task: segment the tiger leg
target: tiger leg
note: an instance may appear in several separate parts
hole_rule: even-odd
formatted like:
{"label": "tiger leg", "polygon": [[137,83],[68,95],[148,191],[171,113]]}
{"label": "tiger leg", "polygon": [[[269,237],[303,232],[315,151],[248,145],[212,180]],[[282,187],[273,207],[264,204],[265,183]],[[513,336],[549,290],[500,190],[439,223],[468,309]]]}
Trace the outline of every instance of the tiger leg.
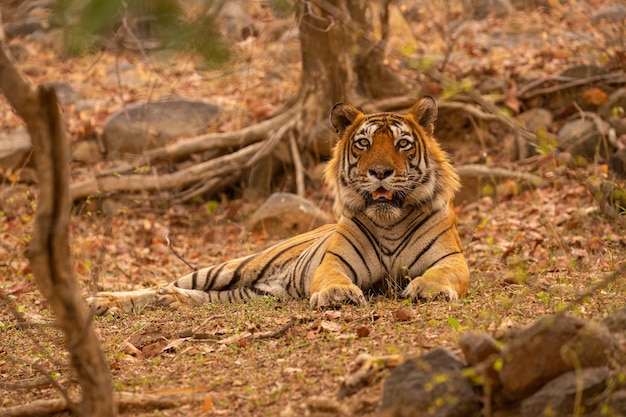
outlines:
{"label": "tiger leg", "polygon": [[427,270],[420,276],[412,279],[404,290],[402,296],[413,300],[422,299],[434,299],[442,296],[449,300],[457,300],[467,294],[469,282],[469,269],[465,260],[462,254],[458,253],[450,256],[442,260]]}
{"label": "tiger leg", "polygon": [[344,271],[346,267],[337,257],[327,252],[322,262],[315,272],[312,282],[310,293],[310,304],[312,308],[317,308],[341,304],[346,302],[358,305],[363,305],[367,304],[362,290],[351,281]]}
{"label": "tiger leg", "polygon": [[95,315],[99,316],[108,313],[125,313],[138,312],[145,307],[151,305],[156,305],[158,301],[157,290],[142,289],[141,290],[121,292],[100,292],[95,296],[87,298],[86,302]]}

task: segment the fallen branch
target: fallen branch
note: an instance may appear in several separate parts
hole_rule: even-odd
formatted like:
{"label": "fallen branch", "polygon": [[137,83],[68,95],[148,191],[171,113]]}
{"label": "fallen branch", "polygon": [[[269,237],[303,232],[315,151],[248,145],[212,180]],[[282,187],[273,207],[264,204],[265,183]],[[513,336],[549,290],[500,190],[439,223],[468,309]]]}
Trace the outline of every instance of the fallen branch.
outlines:
{"label": "fallen branch", "polygon": [[394,368],[404,361],[405,357],[401,355],[373,356],[364,353],[357,356],[355,363],[356,370],[344,378],[340,385],[339,390],[337,395],[340,400],[354,394],[364,387],[372,384],[377,379],[381,377],[381,370],[389,368]]}
{"label": "fallen branch", "polygon": [[178,188],[184,188],[201,181],[205,183],[203,187],[203,192],[212,192],[214,186],[224,183],[224,178],[249,167],[253,159],[264,145],[260,142],[248,146],[234,153],[200,163],[170,174],[148,176],[136,174],[111,176],[99,178],[94,178],[75,183],[70,188],[72,201],[92,196],[122,191],[133,192],[161,190],[168,190]]}
{"label": "fallen branch", "polygon": [[457,170],[458,174],[463,178],[467,177],[476,178],[486,178],[491,180],[495,183],[499,182],[498,180],[510,179],[520,183],[526,184],[538,188],[543,187],[543,179],[539,176],[526,172],[504,168],[477,164],[458,165]]}
{"label": "fallen branch", "polygon": [[[522,87],[518,93],[517,98],[526,100],[540,95],[551,94],[566,89],[588,84],[599,81],[620,80],[625,83],[626,81],[624,74],[617,73],[612,73],[580,78],[568,79],[568,81],[548,87],[532,90],[535,85],[531,83],[531,89],[527,86]],[[544,82],[554,80],[549,78],[536,81]],[[563,81],[563,79],[555,79],[558,81]]]}
{"label": "fallen branch", "polygon": [[271,119],[266,120],[254,125],[232,132],[214,133],[202,135],[186,139],[155,149],[145,152],[142,156],[132,163],[122,163],[113,168],[100,171],[95,176],[100,177],[123,174],[153,163],[168,160],[173,161],[182,159],[194,153],[199,153],[212,150],[223,149],[241,148],[263,140],[272,132],[294,118],[299,106],[295,106],[289,110]]}
{"label": "fallen branch", "polygon": [[[136,411],[148,412],[149,411],[176,408],[186,404],[202,402],[205,401],[207,394],[199,393],[192,393],[161,395],[153,394],[140,394],[120,392],[114,394],[114,400],[119,412]],[[62,399],[53,399],[49,400],[36,400],[30,403],[18,406],[0,409],[0,415],[7,417],[21,417],[44,416],[64,412],[69,410],[69,406],[66,400]]]}
{"label": "fallen branch", "polygon": [[287,324],[276,330],[256,333],[252,334],[251,338],[259,340],[264,339],[273,339],[281,337],[291,328],[295,325],[296,321],[296,317],[292,317]]}
{"label": "fallen branch", "polygon": [[[295,123],[293,112],[297,113],[302,107],[297,105],[293,107],[287,112],[269,121],[255,125],[254,130],[257,134],[261,132],[267,136],[261,141],[257,141],[229,154],[202,162],[170,174],[156,175],[143,175],[137,174],[121,175],[120,170],[136,169],[139,165],[129,165],[113,170],[109,170],[107,175],[100,173],[89,179],[73,184],[70,188],[72,202],[84,198],[116,192],[135,192],[192,188],[176,199],[178,201],[185,201],[199,194],[215,192],[229,185],[239,179],[243,171],[251,167],[264,157],[270,154],[278,144],[293,127]],[[188,152],[197,152],[210,149],[212,145],[207,145],[206,137],[200,136],[155,150],[148,154],[148,160],[155,161],[163,155],[184,155]],[[228,133],[230,139],[246,137],[239,132]],[[201,186],[193,189],[193,184],[201,184]],[[262,130],[257,127],[263,125]]]}

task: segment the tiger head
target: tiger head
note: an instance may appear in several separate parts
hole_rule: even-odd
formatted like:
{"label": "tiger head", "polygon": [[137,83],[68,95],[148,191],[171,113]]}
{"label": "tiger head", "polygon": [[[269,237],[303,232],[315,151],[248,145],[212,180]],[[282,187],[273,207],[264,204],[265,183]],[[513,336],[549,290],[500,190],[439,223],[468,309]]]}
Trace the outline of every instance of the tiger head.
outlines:
{"label": "tiger head", "polygon": [[349,104],[341,103],[335,104],[330,115],[330,120],[338,135],[339,139],[325,171],[325,179],[335,194],[335,210],[337,214],[352,217],[357,213],[363,213],[374,221],[388,223],[400,218],[408,210],[418,209],[429,212],[443,208],[449,204],[460,185],[459,179],[446,154],[433,137],[437,108],[434,98],[427,96],[418,100],[407,114],[380,113],[368,114]]}

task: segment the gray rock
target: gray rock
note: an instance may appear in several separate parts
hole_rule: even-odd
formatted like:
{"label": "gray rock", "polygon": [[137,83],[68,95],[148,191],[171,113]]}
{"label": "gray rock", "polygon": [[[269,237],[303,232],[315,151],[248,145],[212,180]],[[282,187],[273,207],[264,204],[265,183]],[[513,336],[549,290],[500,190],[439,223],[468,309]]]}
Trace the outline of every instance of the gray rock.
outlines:
{"label": "gray rock", "polygon": [[80,95],[69,83],[61,82],[47,82],[42,85],[54,89],[56,93],[58,102],[64,105],[68,105],[74,103],[79,97],[80,99]]}
{"label": "gray rock", "polygon": [[595,412],[590,415],[590,417],[626,417],[626,390],[622,390],[624,389],[611,393],[605,401],[602,401],[595,411]]}
{"label": "gray rock", "polygon": [[[604,367],[598,368],[588,368],[577,371],[570,371],[559,376],[549,382],[533,395],[523,400],[521,408],[523,417],[534,417],[548,415],[554,417],[568,417],[574,415],[582,415],[596,407],[590,399],[604,391],[607,387],[608,369]],[[575,411],[577,395],[580,396],[579,410]]]}
{"label": "gray rock", "polygon": [[495,77],[487,77],[482,80],[478,86],[480,93],[486,95],[486,94],[495,93],[503,94],[508,90],[509,86],[507,81],[503,79]]}
{"label": "gray rock", "polygon": [[488,334],[482,333],[465,332],[460,336],[459,345],[465,358],[468,366],[472,366],[484,361],[493,355],[500,353],[501,349],[496,340]]}
{"label": "gray rock", "polygon": [[494,14],[497,16],[505,16],[514,11],[514,8],[509,0],[467,0],[462,3],[464,7],[465,12],[470,15],[472,19],[479,20],[485,19],[490,14]]}
{"label": "gray rock", "polygon": [[13,22],[7,22],[4,26],[4,28],[7,38],[11,39],[17,37],[22,37],[44,29],[43,23],[41,19],[31,18],[26,18],[26,19]]}
{"label": "gray rock", "polygon": [[23,166],[32,149],[32,145],[30,137],[26,129],[21,129],[14,132],[6,134],[4,133],[0,133],[0,171],[5,172],[17,169]]}
{"label": "gray rock", "polygon": [[231,1],[227,1],[222,7],[218,16],[217,22],[223,34],[227,37],[233,40],[238,41],[246,39],[251,36],[254,37],[258,36],[259,31],[254,21],[240,5]]}
{"label": "gray rock", "polygon": [[620,108],[626,111],[626,87],[624,87],[616,90],[611,93],[608,98],[607,103],[599,108],[598,112],[603,118],[607,119],[613,116],[614,109],[618,109]]}
{"label": "gray rock", "polygon": [[264,231],[273,236],[284,237],[288,237],[303,233],[333,221],[332,217],[315,206],[309,201],[296,195],[288,193],[273,193],[266,201],[249,219],[246,225],[247,232]]}
{"label": "gray rock", "polygon": [[177,138],[196,135],[205,129],[222,111],[222,106],[212,103],[181,98],[177,98],[145,103],[138,103],[127,106],[110,116],[103,126],[102,139],[107,152],[107,158],[114,159],[124,154],[140,154],[146,150],[160,147]]}
{"label": "gray rock", "polygon": [[563,373],[579,368],[586,368],[606,366],[615,348],[612,337],[607,328],[597,323],[585,321],[577,317],[562,315],[555,315],[539,320],[515,336],[504,348],[501,357],[502,364],[499,374],[504,396],[512,401],[520,400],[533,394],[545,384]]}
{"label": "gray rock", "polygon": [[384,383],[382,403],[378,413],[382,416],[409,417],[424,415],[439,417],[467,417],[477,414],[480,408],[479,402],[474,393],[471,384],[461,375],[462,363],[450,350],[440,348],[416,359],[406,361],[394,369]]}
{"label": "gray rock", "polygon": [[605,137],[610,127],[606,122],[601,121],[599,126],[594,120],[588,119],[579,119],[567,123],[558,131],[556,139],[558,143],[558,149],[569,152],[573,155],[582,157],[591,162],[598,154],[603,157],[608,157],[612,152],[610,149],[608,156],[605,147]]}
{"label": "gray rock", "polygon": [[602,7],[593,13],[592,18],[592,23],[598,23],[605,20],[612,22],[618,22],[626,20],[626,6],[620,4],[611,5]]}
{"label": "gray rock", "polygon": [[626,331],[626,307],[613,311],[603,320],[603,324],[607,327],[610,332]]}
{"label": "gray rock", "polygon": [[535,134],[539,131],[543,130],[545,132],[550,131],[553,124],[553,117],[551,112],[542,108],[534,108],[519,114],[516,118],[528,131]]}
{"label": "gray rock", "polygon": [[36,198],[31,192],[31,188],[23,184],[16,183],[9,186],[0,186],[0,212],[9,219],[16,218],[23,216],[29,216],[34,213],[33,204]]}
{"label": "gray rock", "polygon": [[71,151],[71,157],[73,161],[80,162],[86,164],[92,164],[103,161],[103,157],[100,151],[98,145],[95,141],[89,141],[85,140],[87,141],[82,141],[72,144]]}

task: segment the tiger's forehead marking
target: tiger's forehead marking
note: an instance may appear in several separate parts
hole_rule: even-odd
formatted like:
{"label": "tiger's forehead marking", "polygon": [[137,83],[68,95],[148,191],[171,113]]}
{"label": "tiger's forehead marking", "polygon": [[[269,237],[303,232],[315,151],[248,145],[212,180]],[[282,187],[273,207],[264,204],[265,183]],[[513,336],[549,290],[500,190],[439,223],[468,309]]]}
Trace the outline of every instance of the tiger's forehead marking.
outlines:
{"label": "tiger's forehead marking", "polygon": [[393,137],[398,138],[405,136],[410,136],[410,131],[408,127],[401,118],[397,117],[396,115],[384,113],[366,118],[365,120],[355,135],[355,138],[373,138],[374,134],[379,130],[389,130]]}

